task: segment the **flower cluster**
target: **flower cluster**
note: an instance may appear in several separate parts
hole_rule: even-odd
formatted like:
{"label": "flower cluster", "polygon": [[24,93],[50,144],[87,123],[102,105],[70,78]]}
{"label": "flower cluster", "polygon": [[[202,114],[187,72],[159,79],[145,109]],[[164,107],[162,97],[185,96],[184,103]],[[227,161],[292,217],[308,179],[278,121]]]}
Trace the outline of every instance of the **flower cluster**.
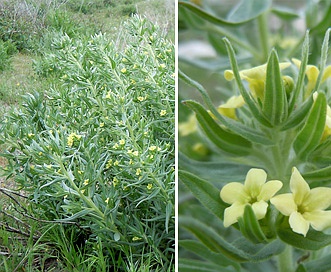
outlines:
{"label": "flower cluster", "polygon": [[239,218],[243,216],[246,205],[251,205],[257,219],[260,220],[266,216],[268,205],[267,201],[274,205],[277,210],[282,214],[289,217],[289,222],[291,229],[295,232],[306,236],[310,226],[316,230],[321,231],[331,227],[331,211],[325,211],[331,204],[331,188],[321,187],[311,189],[299,172],[297,168],[293,167],[290,182],[291,193],[285,193],[274,196],[283,186],[282,182],[277,180],[273,180],[266,182],[267,175],[265,171],[261,169],[251,169],[247,174],[246,179],[244,184],[233,182],[226,185],[222,188],[220,195],[223,201],[232,205],[225,209],[224,218],[224,226],[227,227],[237,222]]}

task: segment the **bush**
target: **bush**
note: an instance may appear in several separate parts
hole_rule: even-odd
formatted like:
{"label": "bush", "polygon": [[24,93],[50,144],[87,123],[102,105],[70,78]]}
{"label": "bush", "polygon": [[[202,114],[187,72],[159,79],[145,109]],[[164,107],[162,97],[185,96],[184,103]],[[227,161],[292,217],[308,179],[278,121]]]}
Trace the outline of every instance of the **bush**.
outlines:
{"label": "bush", "polygon": [[11,63],[11,58],[13,54],[17,52],[15,45],[9,40],[5,42],[4,43],[1,39],[0,42],[0,71],[2,71],[9,68]]}
{"label": "bush", "polygon": [[[93,256],[102,252],[109,270],[113,259],[124,259],[123,270],[129,270],[147,263],[149,268],[164,271],[173,269],[174,251],[174,49],[173,44],[160,36],[157,28],[145,19],[136,16],[126,23],[127,32],[122,38],[127,44],[121,51],[103,34],[73,40],[68,35],[56,36],[52,43],[52,51],[46,53],[36,65],[39,73],[45,76],[53,75],[59,78],[63,84],[47,91],[43,94],[35,93],[25,95],[23,109],[7,115],[1,129],[1,136],[8,151],[3,155],[9,160],[5,170],[7,177],[13,177],[16,184],[36,207],[33,211],[35,217],[63,222],[76,222],[75,234],[85,238],[76,246],[87,256]],[[72,234],[73,224],[68,228]]]}

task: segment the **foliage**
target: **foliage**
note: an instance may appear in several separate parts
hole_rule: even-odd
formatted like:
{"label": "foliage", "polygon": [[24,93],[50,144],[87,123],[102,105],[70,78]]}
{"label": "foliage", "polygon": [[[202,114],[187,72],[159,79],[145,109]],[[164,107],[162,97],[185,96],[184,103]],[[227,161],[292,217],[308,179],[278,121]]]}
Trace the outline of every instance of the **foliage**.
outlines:
{"label": "foliage", "polygon": [[16,53],[16,48],[13,43],[12,44],[9,40],[5,42],[4,43],[1,39],[0,41],[0,71],[2,71],[9,68],[10,67],[11,59],[11,58],[14,53]]}
{"label": "foliage", "polygon": [[[179,179],[181,183],[179,193],[179,243],[180,247],[179,268],[184,271],[312,271],[319,268],[323,271],[330,271],[330,266],[327,260],[330,256],[330,232],[324,229],[331,227],[329,207],[321,208],[320,221],[311,223],[308,214],[317,212],[307,206],[322,204],[320,199],[315,201],[308,194],[330,190],[330,132],[329,128],[330,108],[330,93],[328,57],[329,43],[329,14],[331,6],[325,1],[308,1],[300,13],[289,7],[279,7],[276,1],[249,0],[227,7],[222,5],[222,9],[211,1],[179,1],[180,30],[179,35],[179,49],[198,41],[202,44],[197,55],[179,54],[179,96],[183,103],[179,107]],[[281,201],[274,205],[276,198],[284,199],[294,196],[294,214],[285,213]],[[262,185],[261,177],[246,174],[266,171],[268,182]],[[308,30],[295,27],[294,20],[300,20],[307,26]],[[230,221],[231,227],[224,228],[225,216]],[[327,206],[331,203],[330,197],[326,194],[324,200]],[[268,187],[268,194],[264,197],[264,186]],[[310,199],[309,205],[304,206],[304,199]],[[297,214],[303,218],[299,227]],[[317,227],[321,222],[325,223],[322,228]],[[303,232],[302,225],[308,226]],[[192,94],[194,89],[199,95]],[[209,50],[209,54],[201,54]]]}
{"label": "foliage", "polygon": [[[29,93],[24,98],[23,108],[13,111],[5,117],[1,129],[2,137],[6,152],[2,155],[9,160],[5,170],[7,178],[13,178],[17,187],[22,190],[34,207],[33,215],[44,220],[60,222],[64,224],[60,229],[66,237],[73,237],[73,242],[78,249],[75,253],[90,257],[98,261],[91,262],[87,271],[97,270],[99,260],[105,260],[104,268],[97,271],[108,271],[115,260],[122,260],[121,270],[127,270],[148,265],[151,270],[172,270],[174,257],[174,46],[161,36],[157,27],[145,19],[137,16],[126,22],[126,33],[121,37],[126,47],[120,50],[103,34],[72,39],[68,34],[54,36],[50,51],[44,51],[44,57],[35,63],[36,70],[41,76],[58,78],[62,84],[42,93]],[[62,236],[56,231],[59,256],[67,260],[67,245],[59,240]]]}

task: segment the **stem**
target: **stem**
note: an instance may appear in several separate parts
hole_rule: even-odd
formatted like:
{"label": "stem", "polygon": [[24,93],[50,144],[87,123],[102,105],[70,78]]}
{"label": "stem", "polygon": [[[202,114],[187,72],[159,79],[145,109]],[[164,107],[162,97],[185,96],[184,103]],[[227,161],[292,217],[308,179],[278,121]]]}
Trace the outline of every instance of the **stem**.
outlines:
{"label": "stem", "polygon": [[267,15],[265,12],[258,17],[258,26],[260,35],[260,39],[262,52],[262,62],[266,62],[268,58],[269,44],[268,26]]}
{"label": "stem", "polygon": [[281,272],[293,272],[293,265],[292,261],[293,257],[292,252],[292,247],[288,245],[286,245],[285,249],[282,253],[278,255],[278,271]]}

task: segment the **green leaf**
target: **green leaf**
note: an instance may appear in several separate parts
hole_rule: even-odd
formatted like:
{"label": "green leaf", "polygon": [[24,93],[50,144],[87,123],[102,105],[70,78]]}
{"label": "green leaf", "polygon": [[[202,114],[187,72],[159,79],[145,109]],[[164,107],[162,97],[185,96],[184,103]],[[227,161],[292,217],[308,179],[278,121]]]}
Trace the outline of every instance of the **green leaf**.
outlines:
{"label": "green leaf", "polygon": [[220,195],[220,189],[218,189],[207,181],[203,180],[196,176],[188,172],[182,171],[178,171],[178,177],[180,181],[182,181],[193,194],[201,203],[201,204],[207,208],[219,218],[222,218],[225,209],[228,205],[221,200]]}
{"label": "green leaf", "polygon": [[282,123],[286,120],[288,114],[287,109],[288,108],[286,94],[283,84],[283,82],[280,70],[278,57],[276,51],[272,50],[268,60],[267,69],[265,89],[265,93],[263,105],[263,111],[264,115],[268,118],[268,120],[271,124],[276,126]]}
{"label": "green leaf", "polygon": [[205,224],[195,219],[190,218],[186,217],[179,217],[179,226],[184,228],[191,232],[195,236],[210,250],[217,253],[221,253],[228,258],[238,262],[245,262],[249,261],[254,262],[260,261],[268,259],[273,256],[278,254],[284,250],[284,245],[280,240],[275,240],[267,245],[263,244],[253,244],[243,237],[236,240],[232,243],[229,243],[214,230]]}
{"label": "green leaf", "polygon": [[292,112],[288,119],[287,120],[282,126],[281,129],[282,131],[287,130],[296,126],[300,125],[305,119],[305,118],[307,115],[313,104],[313,99],[311,95],[299,108]]}
{"label": "green leaf", "polygon": [[293,94],[289,106],[289,113],[291,113],[295,107],[298,98],[300,93],[302,92],[302,88],[304,83],[306,69],[308,61],[309,49],[309,32],[307,29],[305,36],[305,38],[303,44],[301,56],[301,65],[299,71],[298,77]]}
{"label": "green leaf", "polygon": [[330,254],[321,258],[304,263],[301,263],[297,269],[296,272],[304,272],[308,271],[321,272],[327,272],[331,271],[331,261],[330,263],[331,254]]}
{"label": "green leaf", "polygon": [[193,160],[184,155],[183,153],[179,152],[178,157],[179,165],[179,169],[192,173],[207,181],[215,183],[222,183],[230,181],[244,181],[247,173],[252,167],[232,162],[226,159],[224,161],[216,162],[206,162]]}
{"label": "green leaf", "polygon": [[205,224],[195,219],[184,217],[179,217],[179,226],[186,229],[190,232],[208,248],[213,252],[220,253],[229,258],[235,261],[240,262],[244,262],[248,261],[248,255],[225,240],[214,230]]}
{"label": "green leaf", "polygon": [[227,21],[233,22],[240,23],[249,21],[257,17],[268,10],[271,5],[272,1],[268,0],[242,0],[228,15],[227,19],[229,20]]}
{"label": "green leaf", "polygon": [[239,88],[241,94],[243,98],[247,104],[251,112],[256,119],[262,124],[269,127],[271,126],[270,122],[269,122],[259,108],[258,104],[252,96],[245,88],[240,77],[239,71],[237,63],[235,56],[234,50],[231,44],[227,38],[224,38],[223,41],[225,42],[227,49],[234,77]]}
{"label": "green leaf", "polygon": [[331,23],[331,5],[328,5],[328,8],[324,16],[319,23],[315,26],[311,28],[311,33],[316,34],[323,33],[330,27]]}
{"label": "green leaf", "polygon": [[273,13],[279,17],[284,20],[292,20],[296,19],[300,17],[297,11],[295,10],[293,10],[287,7],[280,6],[278,7],[273,7],[271,11]]}
{"label": "green leaf", "polygon": [[249,255],[249,260],[252,262],[257,262],[269,259],[273,256],[280,254],[284,249],[285,248],[285,244],[281,241],[277,239],[268,244],[260,244],[250,243],[246,238],[242,237],[233,242],[232,245],[239,249],[240,249]]}
{"label": "green leaf", "polygon": [[331,182],[331,166],[329,166],[324,168],[302,174],[303,178],[308,182],[311,188],[322,186],[328,186]]}
{"label": "green leaf", "polygon": [[191,240],[179,240],[179,245],[189,251],[202,258],[219,266],[223,268],[228,266],[232,266],[238,271],[240,271],[240,265],[237,263],[226,258],[224,255],[216,253],[211,251],[201,243],[197,241]]}
{"label": "green leaf", "polygon": [[202,129],[208,138],[210,140],[220,149],[229,153],[237,155],[249,155],[252,143],[240,136],[224,129],[218,124],[214,120],[210,115],[198,102],[192,101],[185,101],[184,104],[190,107],[196,113],[196,117]]}
{"label": "green leaf", "polygon": [[325,95],[323,93],[319,93],[315,102],[314,103],[312,108],[302,129],[298,134],[294,142],[293,146],[296,153],[300,158],[306,159],[309,155],[319,144],[324,130],[326,117],[326,112],[327,104]]}
{"label": "green leaf", "polygon": [[[85,207],[84,209],[67,218],[63,219],[58,219],[57,221],[61,222],[65,222],[72,221],[75,219],[80,218],[88,214],[93,215],[95,214],[93,209],[89,208],[87,208]],[[62,205],[63,208],[71,208],[71,206],[69,205]]]}
{"label": "green leaf", "polygon": [[[214,264],[203,261],[190,259],[179,258],[178,263],[178,271],[185,272],[218,272],[220,271],[220,267]],[[233,270],[222,267],[222,272],[232,272]]]}
{"label": "green leaf", "polygon": [[329,28],[326,32],[323,42],[321,52],[321,57],[320,68],[317,80],[314,88],[313,93],[319,91],[320,88],[319,88],[322,81],[322,76],[323,78],[324,71],[326,64],[329,47],[329,37],[331,29]]}
{"label": "green leaf", "polygon": [[273,142],[269,139],[263,134],[245,125],[226,117],[222,116],[217,110],[213,104],[205,89],[204,89],[202,85],[195,81],[190,78],[180,70],[178,70],[178,74],[179,78],[189,85],[198,90],[202,96],[203,99],[209,109],[219,121],[231,131],[240,135],[246,139],[252,142],[267,145],[273,145]]}
{"label": "green leaf", "polygon": [[281,214],[277,220],[276,227],[278,236],[282,241],[295,247],[307,250],[317,250],[322,248],[330,244],[331,244],[331,235],[324,234],[323,232],[310,229],[305,238],[303,235],[293,232],[289,224],[289,217],[284,217]]}
{"label": "green leaf", "polygon": [[268,241],[262,230],[253,210],[251,206],[252,205],[246,205],[245,208],[243,217],[240,217],[238,220],[240,230],[244,235],[245,237],[254,243],[264,243],[268,242]]}
{"label": "green leaf", "polygon": [[191,3],[187,2],[179,1],[178,6],[179,10],[186,9],[203,19],[211,23],[219,25],[224,26],[238,25],[243,24],[254,19],[264,12],[270,7],[271,1],[269,0],[243,0],[240,4],[235,7],[229,14],[227,19],[221,18],[204,10],[197,6]]}

